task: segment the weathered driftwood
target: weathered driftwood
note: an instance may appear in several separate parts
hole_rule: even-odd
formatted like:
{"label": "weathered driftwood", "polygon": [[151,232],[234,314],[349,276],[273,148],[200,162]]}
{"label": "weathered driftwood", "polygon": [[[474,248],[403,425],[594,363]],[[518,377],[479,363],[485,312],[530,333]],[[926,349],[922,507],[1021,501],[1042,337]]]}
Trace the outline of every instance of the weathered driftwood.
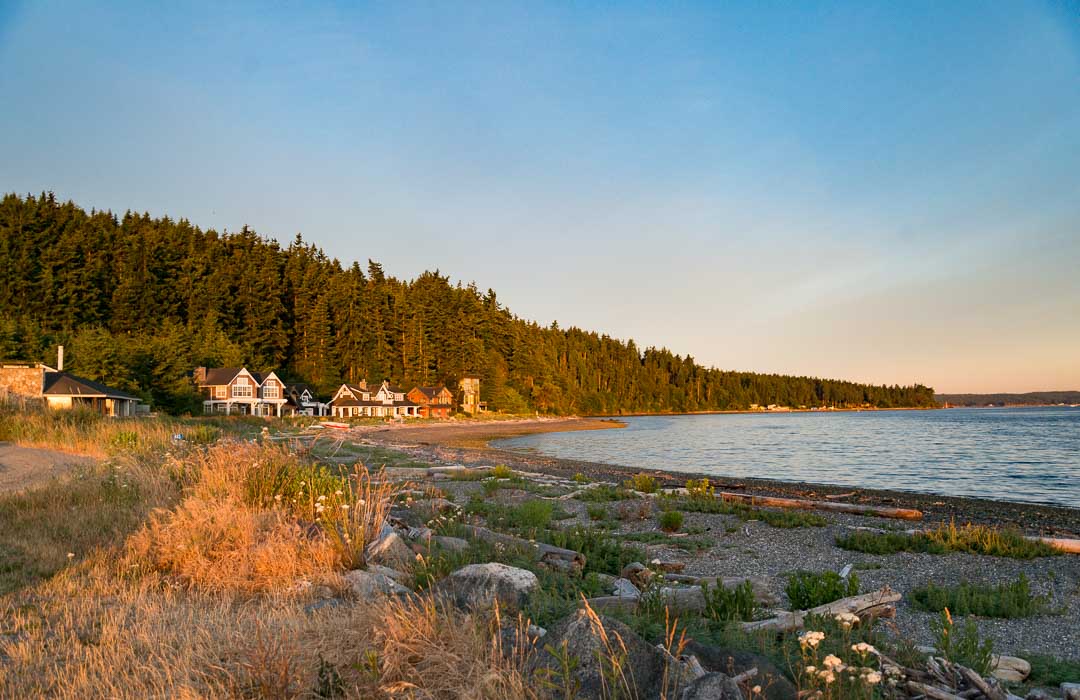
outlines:
{"label": "weathered driftwood", "polygon": [[1027,539],[1041,541],[1063,552],[1074,554],[1080,554],[1080,539],[1043,537],[1030,537]]}
{"label": "weathered driftwood", "polygon": [[956,669],[972,689],[977,691],[990,700],[1005,700],[1006,694],[1002,689],[996,686],[992,686],[988,683],[977,673],[971,669],[957,664]]}
{"label": "weathered driftwood", "polygon": [[837,502],[763,496],[725,492],[719,492],[716,497],[729,502],[737,502],[757,506],[764,506],[793,509],[832,511],[899,519],[912,520],[921,520],[923,516],[922,510],[856,504]]}
{"label": "weathered driftwood", "polygon": [[914,695],[921,695],[934,700],[963,700],[960,696],[934,686],[910,680],[906,682],[908,687]]}
{"label": "weathered driftwood", "polygon": [[586,560],[585,555],[577,551],[558,547],[544,543],[532,542],[507,534],[496,532],[480,526],[466,524],[462,526],[469,537],[534,552],[537,561],[550,564],[558,568],[572,568],[580,570],[585,566]]}
{"label": "weathered driftwood", "polygon": [[793,631],[802,628],[807,616],[833,616],[843,613],[851,613],[865,619],[895,614],[895,603],[901,599],[902,595],[886,586],[874,592],[841,599],[806,611],[788,612],[780,614],[773,618],[759,621],[743,623],[742,628],[746,631],[770,630],[780,632]]}

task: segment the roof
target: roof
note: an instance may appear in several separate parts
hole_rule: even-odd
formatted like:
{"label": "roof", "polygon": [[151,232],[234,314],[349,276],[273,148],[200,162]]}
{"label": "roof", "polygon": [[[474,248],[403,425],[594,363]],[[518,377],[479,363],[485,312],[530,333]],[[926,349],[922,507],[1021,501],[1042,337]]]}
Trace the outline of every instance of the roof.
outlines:
{"label": "roof", "polygon": [[72,396],[101,397],[136,401],[141,400],[134,396],[99,383],[64,372],[54,371],[46,371],[44,379],[43,395],[52,396]]}
{"label": "roof", "polygon": [[202,384],[207,386],[218,385],[228,385],[244,368],[211,368],[207,369],[205,378]]}
{"label": "roof", "polygon": [[439,386],[426,387],[420,386],[415,387],[414,389],[420,392],[429,399],[434,399],[441,393],[444,391],[448,391],[444,384]]}

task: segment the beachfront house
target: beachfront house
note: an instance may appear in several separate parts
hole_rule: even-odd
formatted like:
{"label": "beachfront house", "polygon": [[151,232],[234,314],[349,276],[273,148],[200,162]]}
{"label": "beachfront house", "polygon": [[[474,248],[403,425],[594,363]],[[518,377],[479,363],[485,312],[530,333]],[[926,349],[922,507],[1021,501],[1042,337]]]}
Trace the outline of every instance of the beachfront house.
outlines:
{"label": "beachfront house", "polygon": [[281,416],[287,401],[284,382],[272,371],[265,373],[252,372],[245,368],[212,368],[200,367],[195,370],[193,379],[204,396],[204,413],[209,414],[268,416]]}
{"label": "beachfront house", "polygon": [[57,367],[53,368],[41,363],[7,363],[0,365],[0,395],[6,394],[43,401],[47,407],[58,410],[87,409],[106,416],[121,417],[136,415],[142,400],[135,396],[100,383],[63,371],[63,345],[58,350]]}
{"label": "beachfront house", "polygon": [[451,415],[453,403],[453,394],[444,385],[428,387],[417,386],[408,392],[407,398],[419,405],[419,416],[427,418],[447,418]]}
{"label": "beachfront house", "polygon": [[327,416],[330,412],[330,404],[320,401],[306,384],[290,384],[285,387],[285,397],[287,401],[283,409],[283,414],[288,415],[321,416]]}
{"label": "beachfront house", "polygon": [[377,389],[371,389],[365,380],[358,385],[348,384],[341,385],[330,402],[331,415],[337,417],[420,417],[419,404],[408,399],[405,392],[384,380]]}

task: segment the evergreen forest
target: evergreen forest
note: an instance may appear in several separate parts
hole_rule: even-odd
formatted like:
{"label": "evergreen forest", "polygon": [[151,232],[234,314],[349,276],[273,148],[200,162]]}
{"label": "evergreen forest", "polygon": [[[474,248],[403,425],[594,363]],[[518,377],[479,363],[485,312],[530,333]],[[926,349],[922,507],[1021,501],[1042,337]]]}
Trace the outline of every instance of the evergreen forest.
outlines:
{"label": "evergreen forest", "polygon": [[443,383],[455,390],[462,374],[479,374],[483,398],[492,410],[586,415],[743,409],[758,405],[912,407],[934,405],[933,389],[923,386],[875,386],[846,381],[722,370],[700,366],[693,358],[580,329],[545,326],[514,316],[491,291],[454,282],[436,270],[405,281],[388,275],[377,262],[343,264],[298,236],[286,247],[245,227],[232,234],[200,229],[189,222],[128,212],[121,217],[107,211],[88,211],[45,192],[39,196],[7,194],[0,203],[0,361],[40,361],[54,365],[57,344],[65,345],[67,371],[140,395],[157,409],[175,413],[201,410],[190,376],[195,366],[245,366],[258,371],[276,370],[284,380],[305,382],[326,397],[342,382],[389,380],[405,387]]}

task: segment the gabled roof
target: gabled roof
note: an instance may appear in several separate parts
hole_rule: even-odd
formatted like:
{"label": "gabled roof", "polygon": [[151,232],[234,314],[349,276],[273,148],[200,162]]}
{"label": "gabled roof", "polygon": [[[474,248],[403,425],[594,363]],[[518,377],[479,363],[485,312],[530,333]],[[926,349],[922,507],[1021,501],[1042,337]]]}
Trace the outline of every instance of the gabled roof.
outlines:
{"label": "gabled roof", "polygon": [[139,401],[137,397],[96,382],[64,372],[54,371],[46,371],[44,378],[43,394],[49,396],[66,396],[99,397]]}
{"label": "gabled roof", "polygon": [[414,389],[420,392],[429,399],[434,399],[441,393],[448,390],[443,384],[438,386],[426,387],[418,386]]}
{"label": "gabled roof", "polygon": [[206,386],[223,385],[230,384],[244,368],[211,368],[207,369],[205,378],[202,384]]}

